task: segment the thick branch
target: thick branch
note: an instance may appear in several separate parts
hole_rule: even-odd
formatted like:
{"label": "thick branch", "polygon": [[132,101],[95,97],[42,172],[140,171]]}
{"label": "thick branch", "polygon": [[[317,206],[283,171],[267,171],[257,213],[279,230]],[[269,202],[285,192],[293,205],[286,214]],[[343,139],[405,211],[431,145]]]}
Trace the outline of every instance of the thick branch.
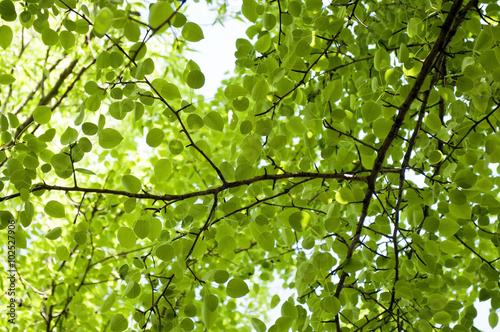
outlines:
{"label": "thick branch", "polygon": [[[466,12],[459,10],[462,6],[463,0],[455,0],[441,29],[440,34],[425,60],[419,73],[407,97],[401,106],[391,129],[379,150],[371,173],[368,178],[368,188],[364,199],[361,213],[356,230],[346,256],[346,260],[352,258],[355,249],[359,244],[365,220],[368,215],[368,210],[375,187],[377,177],[383,166],[386,156],[402,125],[407,114],[418,95],[427,76],[433,68],[438,57],[445,48],[460,25],[455,24],[458,15],[465,16]],[[338,298],[344,286],[344,284],[348,273],[343,272],[340,278],[335,294]],[[473,0],[470,2],[477,2],[477,0]]]}
{"label": "thick branch", "polygon": [[[217,194],[228,189],[263,181],[275,181],[283,179],[298,178],[323,179],[335,179],[353,181],[366,182],[366,178],[353,175],[349,173],[321,173],[299,172],[279,174],[267,174],[240,181],[228,182],[220,186],[205,190],[181,194],[167,194],[161,195],[146,193],[133,193],[125,191],[109,189],[95,188],[70,187],[42,184],[35,185],[30,191],[33,192],[44,190],[70,192],[94,193],[124,196],[141,199],[148,199],[158,201],[182,200],[190,198]],[[21,196],[17,193],[8,196],[0,197],[0,202],[6,201]]]}

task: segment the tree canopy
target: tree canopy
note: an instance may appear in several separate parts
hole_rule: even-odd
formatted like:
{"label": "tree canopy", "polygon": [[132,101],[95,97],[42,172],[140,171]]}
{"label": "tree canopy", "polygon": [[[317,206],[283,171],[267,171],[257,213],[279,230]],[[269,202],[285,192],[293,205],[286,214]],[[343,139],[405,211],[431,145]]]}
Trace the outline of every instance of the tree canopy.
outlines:
{"label": "tree canopy", "polygon": [[[233,47],[236,69],[210,99],[196,93],[206,83],[202,68],[190,59],[188,51],[204,38],[203,29],[186,14],[186,7],[199,5],[188,1],[58,0],[0,0],[0,122],[1,138],[0,217],[5,269],[10,277],[0,279],[2,304],[15,303],[15,310],[3,311],[0,326],[11,331],[415,331],[475,331],[476,301],[490,301],[489,324],[493,329],[498,324],[500,253],[500,211],[498,166],[500,162],[500,7],[495,0],[379,0],[244,0],[236,17],[250,26]],[[210,0],[221,23],[227,16],[226,1]],[[276,289],[282,287],[292,294],[285,298]]]}

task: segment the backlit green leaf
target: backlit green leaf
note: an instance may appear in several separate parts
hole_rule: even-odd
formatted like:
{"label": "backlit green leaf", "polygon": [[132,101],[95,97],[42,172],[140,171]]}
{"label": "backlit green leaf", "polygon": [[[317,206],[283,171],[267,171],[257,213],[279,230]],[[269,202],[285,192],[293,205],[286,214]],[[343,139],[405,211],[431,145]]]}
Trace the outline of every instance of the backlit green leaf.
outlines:
{"label": "backlit green leaf", "polygon": [[288,220],[291,227],[298,232],[302,232],[306,230],[308,228],[310,221],[310,215],[307,213],[303,211],[298,211],[300,212],[295,212],[290,215]]}
{"label": "backlit green leaf", "polygon": [[128,322],[126,318],[121,314],[115,314],[112,318],[110,322],[110,330],[114,332],[118,332],[125,331],[128,327]]}
{"label": "backlit green leaf", "polygon": [[164,31],[168,28],[169,24],[168,20],[171,16],[173,14],[173,10],[170,3],[161,1],[159,1],[150,6],[149,17],[149,24],[154,30],[159,29],[158,31],[159,33]]}
{"label": "backlit green leaf", "polygon": [[260,155],[262,150],[262,146],[260,140],[254,137],[250,136],[248,136],[243,140],[241,144],[241,148],[243,153],[243,155],[247,161],[251,163],[255,161],[259,158]]}
{"label": "backlit green leaf", "polygon": [[242,279],[238,278],[232,278],[228,283],[226,288],[226,292],[228,296],[235,298],[243,297],[244,296],[249,293],[249,289],[247,285]]}
{"label": "backlit green leaf", "polygon": [[45,237],[50,240],[54,240],[58,239],[61,235],[62,234],[62,230],[61,227],[56,227],[54,228],[45,234]]}
{"label": "backlit green leaf", "polygon": [[202,30],[198,24],[191,22],[187,22],[184,26],[182,30],[182,36],[188,41],[193,42],[197,42],[203,39],[204,39],[203,31]]}
{"label": "backlit green leaf", "polygon": [[188,75],[187,78],[186,82],[188,86],[194,89],[199,89],[203,87],[205,82],[205,77],[201,71],[199,70],[191,70]]}
{"label": "backlit green leaf", "polygon": [[154,174],[156,178],[159,182],[165,181],[170,175],[172,171],[172,166],[171,162],[167,159],[159,159],[154,165]]}
{"label": "backlit green leaf", "polygon": [[102,303],[101,311],[99,312],[104,313],[110,310],[115,302],[117,297],[116,293],[114,292],[113,292],[107,296],[103,304]]}
{"label": "backlit green leaf", "polygon": [[267,328],[266,327],[265,323],[263,322],[259,319],[258,318],[252,317],[251,321],[252,325],[257,332],[265,332]]}
{"label": "backlit green leaf", "polygon": [[42,40],[44,44],[48,46],[52,46],[57,44],[59,40],[59,36],[57,32],[49,28],[47,28],[43,30],[42,35]]}
{"label": "backlit green leaf", "polygon": [[135,222],[134,227],[134,231],[138,238],[143,239],[147,237],[149,233],[151,228],[151,224],[150,220],[149,220],[140,219]]}
{"label": "backlit green leaf", "polygon": [[162,244],[155,249],[155,255],[160,259],[167,262],[171,261],[174,257],[175,255],[175,251],[173,246],[169,244]]}
{"label": "backlit green leaf", "polygon": [[102,148],[107,149],[111,149],[119,145],[123,139],[123,137],[117,130],[110,128],[104,128],[106,129],[102,129],[99,133],[99,144]]}
{"label": "backlit green leaf", "polygon": [[163,131],[157,128],[152,128],[148,133],[146,137],[146,142],[149,146],[154,147],[155,147],[159,146],[162,142],[164,138],[164,135]]}
{"label": "backlit green leaf", "polygon": [[3,21],[4,20],[10,22],[15,21],[17,17],[17,13],[16,12],[14,3],[10,0],[2,0],[0,3],[0,15]]}
{"label": "backlit green leaf", "polygon": [[273,236],[270,232],[262,232],[257,238],[257,242],[264,250],[268,251],[272,251],[274,248],[275,244],[275,240]]}
{"label": "backlit green leaf", "polygon": [[224,121],[222,117],[218,112],[212,111],[211,110],[203,119],[204,123],[210,128],[215,130],[218,131],[222,131],[224,127]]}
{"label": "backlit green leaf", "polygon": [[123,186],[125,190],[132,193],[136,193],[140,191],[142,184],[140,180],[136,177],[132,175],[124,175],[121,180]]}
{"label": "backlit green leaf", "polygon": [[118,229],[117,236],[117,238],[119,242],[122,246],[126,248],[130,248],[135,245],[137,239],[135,234],[133,230],[131,228],[124,226],[123,226]]}
{"label": "backlit green leaf", "polygon": [[46,202],[44,209],[45,213],[51,217],[56,218],[63,218],[66,216],[65,211],[64,205],[63,205],[57,201],[53,200]]}
{"label": "backlit green leaf", "polygon": [[4,25],[0,26],[0,48],[1,46],[4,50],[7,49],[10,45],[13,39],[13,33],[12,29],[8,26],[7,25]]}
{"label": "backlit green leaf", "polygon": [[93,27],[95,32],[99,35],[103,35],[106,34],[112,25],[113,21],[113,12],[107,7],[105,7],[100,9],[95,18]]}
{"label": "backlit green leaf", "polygon": [[4,85],[8,85],[14,83],[16,79],[12,75],[8,74],[0,74],[0,84]]}
{"label": "backlit green leaf", "polygon": [[50,107],[44,106],[38,106],[34,111],[33,113],[33,117],[36,122],[40,124],[46,124],[50,121],[52,113]]}

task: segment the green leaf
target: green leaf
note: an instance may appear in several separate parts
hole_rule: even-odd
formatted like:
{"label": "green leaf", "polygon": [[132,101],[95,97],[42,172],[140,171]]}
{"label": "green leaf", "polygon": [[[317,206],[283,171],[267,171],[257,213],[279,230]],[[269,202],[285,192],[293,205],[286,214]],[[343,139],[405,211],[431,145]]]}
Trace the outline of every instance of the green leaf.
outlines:
{"label": "green leaf", "polygon": [[488,317],[488,321],[491,328],[495,328],[498,324],[499,320],[498,315],[496,312],[491,312]]}
{"label": "green leaf", "polygon": [[205,77],[201,71],[199,70],[191,70],[188,75],[187,78],[186,82],[188,86],[194,89],[199,89],[203,87],[205,82]]}
{"label": "green leaf", "polygon": [[66,216],[65,213],[65,209],[63,205],[59,202],[54,200],[49,200],[45,205],[44,209],[45,213],[51,217],[56,218],[63,218]]}
{"label": "green leaf", "polygon": [[44,106],[39,106],[34,110],[33,114],[33,118],[37,123],[42,124],[46,124],[50,121],[52,113],[50,107]]}
{"label": "green leaf", "polygon": [[56,249],[56,254],[59,259],[59,260],[64,261],[69,259],[70,255],[70,253],[66,246],[58,246]]}
{"label": "green leaf", "polygon": [[172,8],[170,3],[161,1],[159,1],[150,6],[149,17],[149,24],[151,28],[155,30],[159,29],[157,33],[160,33],[164,31],[169,27],[168,20],[174,12]]}
{"label": "green leaf", "polygon": [[297,211],[299,212],[295,212],[290,215],[288,220],[290,225],[294,230],[298,232],[302,232],[306,230],[308,228],[310,221],[310,215],[307,213],[303,211]]}
{"label": "green leaf", "polygon": [[79,231],[74,233],[73,238],[78,245],[82,246],[86,244],[88,240],[87,232],[85,231]]}
{"label": "green leaf", "polygon": [[140,180],[136,177],[132,175],[124,175],[121,180],[121,182],[125,190],[132,193],[137,193],[141,190],[142,186],[142,184]]}
{"label": "green leaf", "polygon": [[185,315],[189,317],[193,317],[196,316],[197,312],[197,308],[196,307],[193,303],[189,303],[185,305],[183,310]]}
{"label": "green leaf", "polygon": [[249,291],[249,289],[247,285],[242,279],[238,278],[232,278],[228,283],[226,289],[226,293],[229,297],[238,298],[245,296]]}
{"label": "green leaf", "polygon": [[218,314],[217,306],[218,304],[218,299],[216,295],[212,294],[209,294],[204,297],[203,301],[201,317],[203,322],[207,328],[210,328],[215,322],[217,318]]}
{"label": "green leaf", "polygon": [[251,320],[252,325],[257,332],[265,332],[267,329],[266,325],[260,320],[258,318],[252,317]]}
{"label": "green leaf", "polygon": [[134,232],[131,228],[124,226],[123,226],[118,229],[117,236],[117,238],[119,242],[122,246],[126,248],[130,248],[134,246],[136,244],[136,240],[137,240]]}
{"label": "green leaf", "polygon": [[250,102],[249,104],[249,99],[245,97],[237,97],[239,98],[235,98],[232,102],[233,106],[236,111],[242,112],[248,109]]}
{"label": "green leaf", "polygon": [[275,296],[274,294],[271,300],[271,308],[275,308],[280,302],[281,301],[279,296],[275,294]]}
{"label": "green leaf", "polygon": [[45,235],[46,238],[50,240],[54,240],[58,239],[61,235],[62,234],[62,230],[61,227],[55,227],[47,233]]}
{"label": "green leaf", "polygon": [[219,253],[223,256],[229,255],[234,252],[235,246],[236,248],[236,242],[235,240],[232,236],[226,235],[219,240],[218,241],[218,245]]}
{"label": "green leaf", "polygon": [[367,102],[362,106],[361,111],[363,118],[366,122],[371,122],[375,120],[379,117],[381,113],[381,106],[373,102]]}
{"label": "green leaf", "polygon": [[59,41],[59,34],[55,31],[49,28],[45,28],[42,33],[42,40],[44,44],[48,46],[52,46],[56,45]]}
{"label": "green leaf", "polygon": [[123,296],[121,297],[127,297],[133,299],[140,295],[141,289],[140,285],[136,282],[134,281],[130,281],[127,285],[123,293]]}
{"label": "green leaf", "polygon": [[389,53],[382,48],[377,48],[379,49],[375,52],[374,59],[374,68],[379,71],[386,69],[390,66],[391,59]]}
{"label": "green leaf", "polygon": [[110,322],[110,330],[114,332],[118,332],[125,331],[128,327],[128,322],[126,318],[121,314],[115,314],[112,318]]}
{"label": "green leaf", "polygon": [[460,248],[457,243],[453,242],[455,241],[445,240],[440,245],[440,250],[448,254],[453,254],[457,253],[460,249]]}
{"label": "green leaf", "polygon": [[89,95],[93,95],[101,93],[103,91],[95,81],[91,80],[87,81],[84,86],[85,92],[89,94]]}
{"label": "green leaf", "polygon": [[467,92],[473,89],[474,85],[474,84],[473,80],[468,77],[464,76],[457,78],[456,84],[457,90],[461,92]]}
{"label": "green leaf", "polygon": [[180,154],[184,150],[184,146],[182,142],[178,140],[173,140],[169,142],[169,148],[170,152],[174,155],[176,155]]}
{"label": "green leaf", "polygon": [[13,221],[15,222],[14,216],[8,211],[0,210],[0,229],[3,229],[7,227],[7,225]]}
{"label": "green leaf", "polygon": [[94,124],[89,122],[86,122],[82,124],[82,130],[85,135],[89,135],[90,136],[94,135],[98,132],[98,128],[97,125]]}
{"label": "green leaf", "polygon": [[117,51],[115,51],[110,53],[109,61],[112,68],[118,68],[122,65],[123,61],[123,57],[124,58],[122,53]]}
{"label": "green leaf", "polygon": [[4,25],[0,26],[0,47],[5,50],[6,49],[9,47],[12,42],[13,38],[13,33],[12,29],[8,26],[7,25]]}
{"label": "green leaf", "polygon": [[343,187],[338,190],[336,196],[335,194],[336,201],[342,204],[348,204],[355,201],[355,199],[354,195],[350,189],[346,187]]}
{"label": "green leaf", "polygon": [[222,132],[224,127],[224,121],[222,117],[218,112],[212,111],[211,110],[203,119],[204,123],[210,128]]}
{"label": "green leaf", "polygon": [[62,145],[67,145],[76,141],[78,137],[78,131],[73,128],[69,127],[68,126],[61,136],[60,140]]}
{"label": "green leaf", "polygon": [[[124,34],[127,39],[132,42],[137,42],[139,39],[141,34],[140,29],[137,23],[130,21],[125,24],[124,29]],[[156,2],[159,3],[164,3],[162,2]]]}
{"label": "green leaf", "polygon": [[180,322],[180,326],[182,330],[186,331],[190,331],[194,330],[195,326],[193,321],[189,318],[185,318]]}
{"label": "green leaf", "polygon": [[457,218],[468,219],[470,219],[471,215],[471,208],[469,204],[468,203],[464,204],[457,204],[451,203],[449,207],[450,209],[451,214]]}
{"label": "green leaf", "polygon": [[92,175],[97,175],[92,171],[87,169],[81,168],[75,168],[75,171],[83,174]]}
{"label": "green leaf", "polygon": [[219,284],[224,284],[229,278],[229,274],[227,271],[223,270],[217,270],[214,274],[214,281],[218,283]]}
{"label": "green leaf", "polygon": [[225,88],[224,92],[224,96],[229,100],[232,100],[239,97],[243,97],[247,95],[247,90],[244,88],[240,86],[236,85],[229,85]]}
{"label": "green leaf", "polygon": [[262,145],[260,140],[256,138],[251,136],[247,136],[241,143],[241,147],[243,155],[248,162],[252,163],[256,161],[260,156],[262,149]]}
{"label": "green leaf", "polygon": [[424,121],[427,126],[434,131],[438,132],[441,128],[441,120],[438,115],[434,114],[435,113],[431,113],[425,117]]}
{"label": "green leaf", "polygon": [[115,292],[111,292],[113,293],[109,294],[102,305],[100,312],[103,313],[105,313],[109,311],[112,307],[116,300],[117,296]]}
{"label": "green leaf", "polygon": [[102,36],[102,35],[106,34],[111,27],[113,22],[113,12],[107,7],[105,7],[100,9],[95,18],[93,28],[94,30],[97,34]]}
{"label": "green leaf", "polygon": [[149,146],[154,147],[155,147],[159,146],[162,142],[164,138],[164,132],[161,130],[157,128],[152,128],[148,133],[146,137],[146,142]]}
{"label": "green leaf", "polygon": [[152,83],[153,87],[159,92],[161,96],[167,100],[176,100],[181,98],[181,95],[177,86],[171,83],[169,83],[163,79],[156,79],[152,81]]}
{"label": "green leaf", "polygon": [[436,164],[443,160],[443,155],[441,151],[437,150],[433,150],[429,155],[429,162],[432,164]]}
{"label": "green leaf", "polygon": [[423,29],[423,22],[419,18],[413,17],[408,20],[407,29],[408,35],[410,38],[414,38],[418,36],[422,33]]}
{"label": "green leaf", "polygon": [[454,220],[449,218],[445,218],[440,221],[439,225],[439,229],[440,235],[445,237],[446,238],[450,238],[460,229],[460,225]]}
{"label": "green leaf", "polygon": [[269,91],[269,88],[267,82],[263,80],[258,80],[252,89],[252,94],[251,92],[252,98],[256,101],[262,101],[266,98]]}
{"label": "green leaf", "polygon": [[61,31],[59,35],[59,40],[64,49],[69,49],[73,47],[75,45],[76,39],[73,33],[68,31],[64,31]]}
{"label": "green leaf", "polygon": [[457,185],[465,189],[468,189],[474,186],[477,181],[477,175],[473,172],[467,169],[464,169],[457,172],[454,180]]}
{"label": "green leaf", "polygon": [[275,240],[273,235],[269,232],[262,232],[257,238],[257,242],[264,250],[268,251],[272,251],[274,248],[275,244]]}
{"label": "green leaf", "polygon": [[135,222],[134,227],[134,231],[138,238],[143,239],[147,237],[151,229],[151,222],[149,219],[143,220],[145,219],[140,219]]}
{"label": "green leaf", "polygon": [[202,118],[199,115],[195,114],[190,114],[187,119],[187,124],[189,128],[189,129],[194,131],[199,129],[203,127],[205,123],[204,122]]}
{"label": "green leaf", "polygon": [[477,52],[481,52],[491,48],[492,44],[494,43],[494,39],[486,30],[482,30],[477,37],[475,41],[474,50]]}
{"label": "green leaf", "polygon": [[0,3],[0,15],[3,21],[4,20],[10,22],[15,21],[17,17],[17,12],[16,14],[15,6],[13,2],[9,0],[2,0]]}
{"label": "green leaf", "polygon": [[99,144],[102,148],[107,149],[111,149],[119,145],[123,139],[123,137],[117,130],[110,128],[106,128],[99,131]]}
{"label": "green leaf", "polygon": [[203,39],[204,39],[203,31],[202,30],[198,24],[191,22],[187,22],[184,26],[182,30],[182,36],[188,41],[193,42],[197,42]]}
{"label": "green leaf", "polygon": [[151,224],[150,231],[148,234],[148,238],[153,241],[157,238],[160,233],[162,228],[162,224],[160,220],[156,218],[153,218],[150,220]]}
{"label": "green leaf", "polygon": [[171,162],[167,159],[160,159],[154,163],[154,174],[158,182],[162,182],[168,179],[168,178],[172,172],[172,166]]}
{"label": "green leaf", "polygon": [[272,41],[271,39],[271,35],[267,32],[262,34],[261,35],[256,42],[254,46],[255,50],[260,53],[263,54],[267,51],[268,51],[271,46]]}
{"label": "green leaf", "polygon": [[160,259],[164,261],[169,262],[175,257],[175,251],[174,247],[170,244],[163,244],[155,248],[155,255]]}
{"label": "green leaf", "polygon": [[332,296],[328,296],[324,297],[321,303],[322,308],[323,308],[329,313],[333,315],[337,315],[339,312],[341,307],[341,303],[340,302],[335,296],[331,295]]}
{"label": "green leaf", "polygon": [[213,312],[214,311],[216,311],[219,303],[218,297],[216,295],[212,294],[208,294],[204,299],[204,304],[207,308],[209,310]]}
{"label": "green leaf", "polygon": [[16,79],[12,75],[8,74],[1,74],[0,77],[0,84],[4,85],[8,85],[14,83]]}
{"label": "green leaf", "polygon": [[448,312],[444,311],[439,311],[435,313],[433,317],[434,321],[439,324],[445,325],[451,322],[452,317]]}

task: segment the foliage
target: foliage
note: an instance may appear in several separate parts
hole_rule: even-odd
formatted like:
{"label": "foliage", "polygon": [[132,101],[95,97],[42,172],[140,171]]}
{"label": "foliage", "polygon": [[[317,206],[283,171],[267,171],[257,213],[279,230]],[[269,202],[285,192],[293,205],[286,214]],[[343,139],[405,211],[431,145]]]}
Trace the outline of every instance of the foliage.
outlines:
{"label": "foliage", "polygon": [[[246,35],[236,41],[236,71],[210,100],[195,94],[206,82],[202,69],[185,55],[187,48],[204,38],[202,27],[185,16],[185,1],[159,1],[149,5],[141,1],[4,0],[0,1],[1,166],[1,228],[7,239],[7,225],[15,219],[17,324],[0,323],[13,331],[186,331],[195,330],[228,331],[465,331],[474,330],[475,301],[491,300],[490,325],[496,327],[500,305],[499,276],[499,150],[500,8],[496,1],[336,0],[330,2],[318,0],[244,0],[238,18],[251,22]],[[276,287],[293,290],[289,298],[280,298]],[[281,308],[277,321],[267,313],[274,307]],[[222,21],[226,2],[216,4]],[[2,298],[9,282],[1,278]]]}

